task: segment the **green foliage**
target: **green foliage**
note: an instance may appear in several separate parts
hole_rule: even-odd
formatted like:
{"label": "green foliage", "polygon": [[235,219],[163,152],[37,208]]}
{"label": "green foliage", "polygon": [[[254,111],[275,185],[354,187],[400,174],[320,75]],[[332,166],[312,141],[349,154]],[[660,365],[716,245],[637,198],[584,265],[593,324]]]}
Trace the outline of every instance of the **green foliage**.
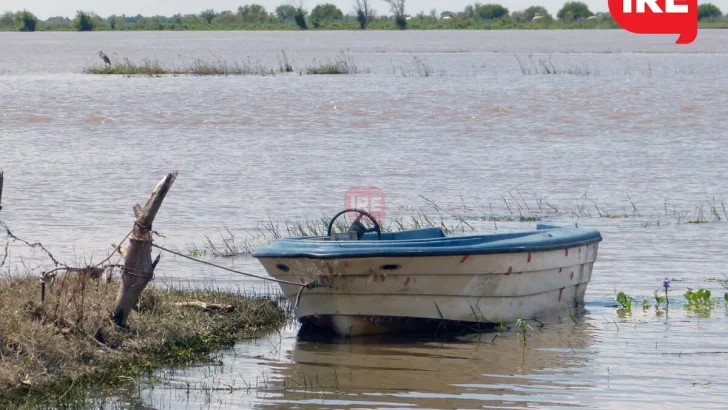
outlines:
{"label": "green foliage", "polygon": [[718,7],[711,3],[705,3],[698,6],[698,20],[719,18],[723,15],[722,11]]}
{"label": "green foliage", "polygon": [[199,18],[204,21],[208,24],[211,24],[214,19],[215,19],[216,15],[215,11],[212,9],[207,9],[200,12]]}
{"label": "green foliage", "polygon": [[642,305],[644,310],[648,309],[649,307],[649,303],[646,297],[644,300],[643,298]]}
{"label": "green foliage", "polygon": [[328,23],[335,22],[343,19],[343,14],[341,10],[333,4],[329,3],[326,3],[321,5],[317,5],[312,11],[310,15],[310,19],[314,28],[319,28],[322,24],[325,25]]}
{"label": "green foliage", "polygon": [[88,13],[78,10],[76,17],[73,22],[73,24],[77,31],[91,31],[95,28],[95,24],[92,13]]}
{"label": "green foliage", "polygon": [[560,20],[565,20],[567,21],[585,19],[594,15],[593,14],[585,3],[577,1],[572,1],[564,4],[564,6],[558,11],[557,16]]}
{"label": "green foliage", "polygon": [[716,303],[716,299],[711,299],[712,292],[708,289],[701,288],[694,292],[691,288],[684,294],[686,301],[686,309],[691,310],[697,313],[706,313],[711,311],[714,307]]}
{"label": "green foliage", "polygon": [[667,296],[663,294],[662,295],[663,290],[656,290],[653,294],[653,296],[656,302],[656,308],[659,310],[660,305],[668,303],[667,302]]}
{"label": "green foliage", "polygon": [[383,0],[388,4],[393,15],[394,15],[395,26],[401,30],[407,29],[407,22],[405,12],[405,0]]}
{"label": "green foliage", "polygon": [[0,28],[9,29],[15,29],[16,23],[15,14],[9,11],[8,12],[4,12],[0,17]]}
{"label": "green foliage", "polygon": [[487,20],[493,20],[501,18],[508,15],[508,9],[498,4],[482,4],[476,2],[474,5],[466,7],[464,13],[467,17],[474,19]]}
{"label": "green foliage", "polygon": [[529,325],[528,325],[526,321],[522,319],[518,319],[515,325],[515,328],[519,330],[517,331],[522,335],[524,343],[526,342],[527,338],[527,331],[528,329],[533,330],[533,328]]}
{"label": "green foliage", "polygon": [[306,11],[301,8],[297,8],[294,17],[295,22],[298,27],[303,30],[307,30],[308,29],[305,16],[306,15]]}
{"label": "green foliage", "polygon": [[545,7],[539,6],[531,6],[524,10],[527,21],[532,21],[534,17],[538,15],[543,17],[545,19],[552,19],[551,15],[550,15]]}
{"label": "green foliage", "polygon": [[297,8],[291,5],[280,5],[275,9],[275,13],[281,22],[295,22],[295,16],[297,12]]}
{"label": "green foliage", "polygon": [[36,26],[38,21],[37,17],[32,13],[26,10],[24,10],[17,13],[16,14],[15,18],[18,23],[20,27],[19,30],[23,32],[32,32],[36,30]]}
{"label": "green foliage", "polygon": [[627,313],[627,314],[631,314],[631,307],[633,302],[633,298],[628,296],[623,292],[619,292],[616,297],[616,301],[623,307],[620,310],[622,314]]}
{"label": "green foliage", "polygon": [[262,23],[268,21],[269,17],[267,10],[261,5],[255,4],[240,6],[238,9],[237,14],[241,17],[244,22],[253,22]]}

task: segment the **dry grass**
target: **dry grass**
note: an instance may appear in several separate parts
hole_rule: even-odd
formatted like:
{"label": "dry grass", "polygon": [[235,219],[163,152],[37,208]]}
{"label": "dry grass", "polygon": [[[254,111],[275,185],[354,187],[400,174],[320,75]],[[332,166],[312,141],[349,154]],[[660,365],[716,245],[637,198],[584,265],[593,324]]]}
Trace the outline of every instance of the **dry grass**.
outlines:
{"label": "dry grass", "polygon": [[[0,408],[34,407],[41,403],[52,403],[72,396],[91,386],[112,386],[132,382],[140,375],[164,364],[182,364],[207,359],[213,349],[234,344],[237,340],[258,336],[262,330],[281,325],[285,319],[284,311],[269,299],[245,297],[239,294],[208,290],[201,291],[146,289],[136,309],[130,316],[128,329],[117,329],[109,319],[119,284],[76,274],[70,274],[56,278],[55,283],[47,285],[46,300],[40,303],[40,284],[37,278],[0,279],[0,399]],[[174,302],[199,301],[233,306],[232,312],[206,311],[196,308],[174,306]]]}

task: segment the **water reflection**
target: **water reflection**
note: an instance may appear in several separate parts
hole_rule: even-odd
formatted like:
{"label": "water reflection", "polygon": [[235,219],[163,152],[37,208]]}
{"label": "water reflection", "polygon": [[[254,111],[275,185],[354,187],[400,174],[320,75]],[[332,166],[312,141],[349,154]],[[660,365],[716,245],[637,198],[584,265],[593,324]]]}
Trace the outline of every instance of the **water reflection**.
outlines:
{"label": "water reflection", "polygon": [[225,354],[219,365],[180,371],[167,371],[161,375],[162,385],[142,392],[156,408],[174,408],[178,405],[224,408],[242,406],[284,408],[293,405],[297,407],[374,407],[475,408],[499,406],[522,407],[537,405],[572,406],[563,394],[563,390],[590,389],[590,384],[575,376],[589,363],[589,354],[595,342],[593,325],[581,318],[575,323],[568,317],[540,328],[533,322],[534,330],[528,330],[525,344],[521,333],[506,330],[458,336],[451,334],[417,338],[406,336],[387,336],[326,340],[302,340],[290,331],[281,335],[273,334],[261,341],[238,345],[234,350]]}

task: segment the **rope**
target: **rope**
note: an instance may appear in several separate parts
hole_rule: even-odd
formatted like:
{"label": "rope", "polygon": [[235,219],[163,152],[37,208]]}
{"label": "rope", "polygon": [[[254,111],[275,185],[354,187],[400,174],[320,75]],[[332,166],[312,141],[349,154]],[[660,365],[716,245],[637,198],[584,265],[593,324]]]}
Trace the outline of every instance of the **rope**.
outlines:
{"label": "rope", "polygon": [[[232,269],[226,267],[202,260],[177,252],[152,243],[152,246],[159,249],[178,256],[197,262],[222,269],[228,271],[239,274],[263,280],[296,286],[300,286],[302,289],[305,288],[311,289],[315,287],[321,287],[316,281],[308,282],[304,284],[300,283],[282,280],[269,277],[265,277],[245,272]],[[299,296],[300,298],[300,291]]]}

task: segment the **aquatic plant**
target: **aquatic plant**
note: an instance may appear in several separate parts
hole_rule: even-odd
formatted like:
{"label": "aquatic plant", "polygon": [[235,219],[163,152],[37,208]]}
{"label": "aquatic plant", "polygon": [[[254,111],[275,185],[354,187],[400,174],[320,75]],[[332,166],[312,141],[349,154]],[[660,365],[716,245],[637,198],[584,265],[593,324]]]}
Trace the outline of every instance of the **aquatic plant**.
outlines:
{"label": "aquatic plant", "polygon": [[711,298],[712,292],[708,289],[701,288],[694,292],[692,289],[688,288],[687,292],[684,295],[686,302],[685,309],[698,313],[707,313],[711,311],[716,304],[716,300]]}
{"label": "aquatic plant", "polygon": [[161,64],[158,60],[144,59],[139,64],[132,62],[129,58],[125,58],[110,65],[94,66],[84,69],[84,73],[95,74],[158,77],[164,75],[184,75],[209,76],[254,75],[260,75],[262,76],[274,74],[274,70],[263,66],[262,64],[256,61],[234,62],[231,63],[224,60],[207,61],[200,59],[194,59],[192,62],[180,67],[167,67]]}
{"label": "aquatic plant", "polygon": [[529,325],[528,325],[526,321],[522,319],[518,319],[516,322],[515,327],[522,336],[524,344],[524,346],[527,340],[527,331],[528,329],[533,330],[533,328]]}
{"label": "aquatic plant", "polygon": [[329,60],[323,63],[319,63],[305,68],[305,74],[319,75],[348,74],[353,74],[368,73],[370,70],[360,70],[352,56],[344,56],[342,53],[333,60]]}
{"label": "aquatic plant", "polygon": [[281,56],[279,56],[279,71],[283,73],[293,72],[293,68],[291,64],[289,62],[287,55],[285,51],[281,51]]}
{"label": "aquatic plant", "polygon": [[537,64],[533,59],[533,54],[528,54],[528,62],[522,61],[518,55],[514,55],[523,75],[552,75],[561,74],[583,76],[597,75],[598,72],[586,65],[576,65],[565,68],[560,68],[554,65],[551,57],[539,59]]}
{"label": "aquatic plant", "polygon": [[[666,308],[669,308],[669,306],[668,289],[670,288],[671,280],[669,277],[665,277],[663,280],[664,298],[664,302],[666,306]],[[659,307],[659,300],[658,302],[658,309]]]}
{"label": "aquatic plant", "polygon": [[623,307],[617,311],[622,314],[631,314],[631,307],[634,299],[623,292],[621,290],[616,296],[616,301]]}

